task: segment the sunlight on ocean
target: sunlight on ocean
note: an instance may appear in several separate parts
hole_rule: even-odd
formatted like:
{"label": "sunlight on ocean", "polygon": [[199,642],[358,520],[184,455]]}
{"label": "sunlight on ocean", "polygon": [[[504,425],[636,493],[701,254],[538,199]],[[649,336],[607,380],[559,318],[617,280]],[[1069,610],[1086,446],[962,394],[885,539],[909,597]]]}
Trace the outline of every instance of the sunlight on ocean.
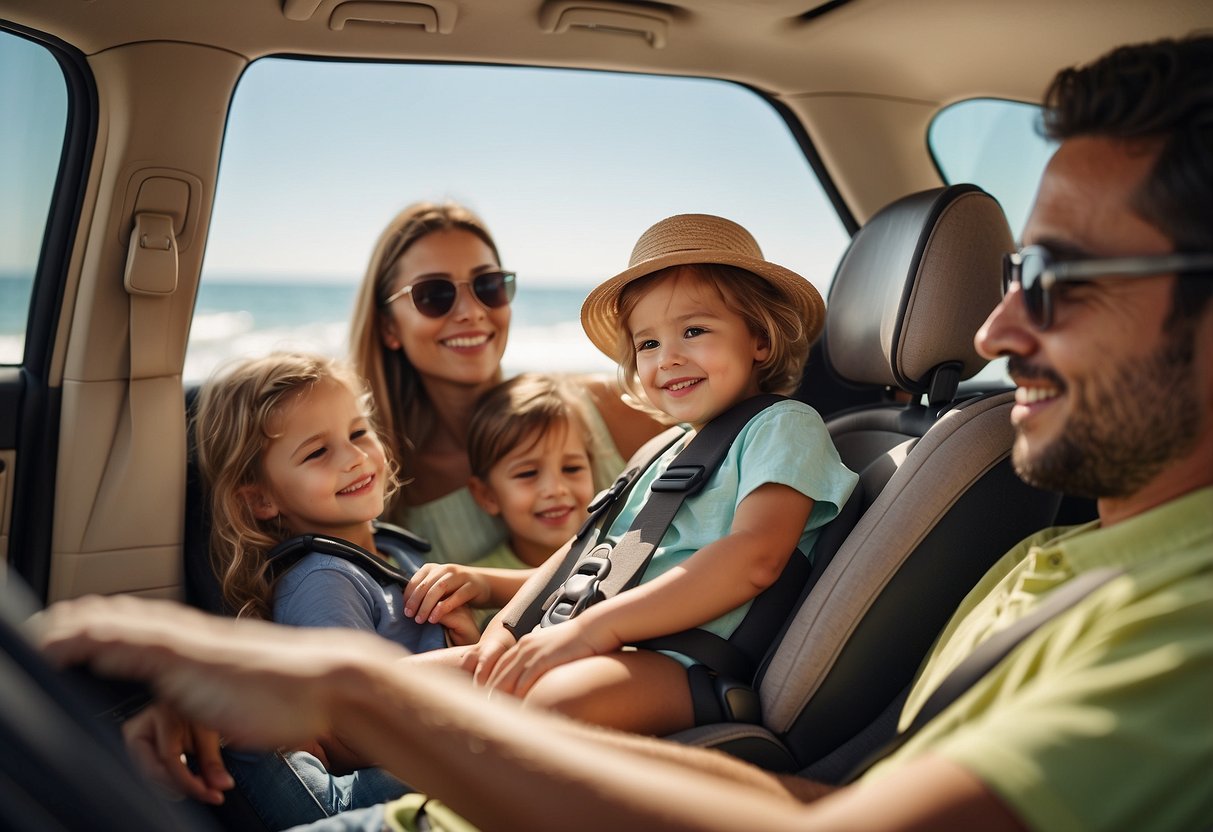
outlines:
{"label": "sunlight on ocean", "polygon": [[[354,288],[344,284],[300,285],[285,289],[281,284],[223,282],[204,285],[197,303],[184,370],[186,382],[202,381],[218,367],[234,359],[279,350],[306,350],[334,356],[344,355]],[[588,342],[577,319],[585,290],[578,288],[520,288],[515,301],[509,341],[503,363],[507,375],[529,370],[561,372],[614,372],[614,364]]]}
{"label": "sunlight on ocean", "polygon": [[[250,279],[203,280],[197,300],[183,374],[186,383],[202,381],[221,365],[241,357],[260,355],[276,350],[306,350],[334,356],[344,355],[355,287],[352,282],[297,282]],[[581,331],[578,315],[587,290],[582,287],[536,287],[521,285],[514,301],[510,336],[503,364],[507,375],[529,370],[564,372],[614,372],[614,364],[595,349]],[[30,277],[0,273],[0,365],[21,363],[32,281]]]}

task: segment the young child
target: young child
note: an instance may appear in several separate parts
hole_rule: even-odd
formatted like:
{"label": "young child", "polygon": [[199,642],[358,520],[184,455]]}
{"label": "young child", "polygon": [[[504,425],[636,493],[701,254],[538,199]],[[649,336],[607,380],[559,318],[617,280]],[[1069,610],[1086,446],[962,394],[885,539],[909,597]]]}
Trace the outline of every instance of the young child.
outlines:
{"label": "young child", "polygon": [[[683,503],[636,588],[594,605],[567,622],[533,631],[518,641],[496,620],[462,663],[489,687],[591,722],[641,733],[665,734],[694,725],[686,657],[623,647],[698,626],[727,639],[743,618],[751,600],[775,581],[796,547],[810,557],[821,527],[837,514],[858,478],[842,464],[819,415],[805,404],[790,399],[767,408],[742,429],[723,462],[701,492]],[[593,344],[619,362],[621,380],[632,393],[691,430],[643,472],[605,537],[615,543],[629,528],[645,501],[651,484],[704,425],[732,406],[759,393],[791,393],[798,385],[806,356],[823,323],[824,305],[816,289],[799,275],[765,260],[749,232],[731,221],[708,215],[679,215],[648,228],[635,247],[629,268],[592,291],[582,308],[582,323]]]}
{"label": "young child", "polygon": [[[278,354],[240,362],[202,388],[195,425],[199,469],[210,496],[212,557],[226,603],[239,615],[303,626],[340,626],[374,631],[418,653],[445,644],[443,629],[422,626],[402,615],[401,586],[383,586],[367,572],[348,560],[319,552],[309,552],[279,575],[266,557],[277,543],[303,534],[320,534],[350,542],[410,574],[421,559],[387,534],[376,535],[372,522],[383,510],[385,499],[394,487],[394,474],[372,425],[368,395],[351,371],[330,359],[302,354]],[[453,618],[446,624],[458,644],[476,640],[467,616]]]}
{"label": "young child", "polygon": [[[373,428],[369,398],[361,383],[345,365],[317,356],[284,353],[240,362],[202,387],[195,424],[198,464],[209,495],[212,518],[212,557],[226,603],[240,616],[261,618],[296,626],[345,627],[373,631],[417,653],[446,645],[473,643],[480,634],[468,609],[459,609],[444,616],[442,624],[420,624],[403,614],[402,588],[398,583],[380,584],[368,571],[338,556],[312,550],[283,571],[272,569],[269,554],[278,543],[301,534],[319,534],[354,544],[409,574],[421,558],[388,532],[377,533],[372,524],[395,485],[394,471]],[[319,758],[303,752],[263,755],[225,753],[227,767],[265,823],[272,828],[291,826],[355,807],[373,805],[402,794],[407,788],[386,772],[370,768],[339,777],[330,776]]]}
{"label": "young child", "polygon": [[592,462],[595,450],[584,407],[569,383],[558,376],[528,372],[497,385],[480,398],[469,423],[468,454],[473,474],[469,488],[478,505],[488,514],[501,517],[507,528],[508,540],[482,558],[465,567],[455,564],[426,564],[417,571],[404,593],[405,613],[419,622],[442,622],[446,612],[466,604],[481,608],[477,619],[486,623],[492,611],[508,602],[529,576],[531,567],[538,566],[574,536],[587,515],[587,507],[594,495]]}

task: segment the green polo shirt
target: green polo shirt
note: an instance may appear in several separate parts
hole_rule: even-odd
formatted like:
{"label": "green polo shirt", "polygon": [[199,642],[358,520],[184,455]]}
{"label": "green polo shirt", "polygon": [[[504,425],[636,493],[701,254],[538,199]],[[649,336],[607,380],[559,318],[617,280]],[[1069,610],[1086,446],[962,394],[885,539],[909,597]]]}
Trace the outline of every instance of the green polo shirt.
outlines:
{"label": "green polo shirt", "polygon": [[1213,488],[1205,488],[1106,529],[1094,523],[1078,527],[1048,529],[1026,540],[996,564],[968,596],[941,635],[915,683],[900,720],[904,728],[943,678],[981,642],[1034,609],[1051,590],[1080,573],[1110,565],[1129,569],[1035,632],[1008,657],[895,753],[864,776],[878,778],[924,752],[943,756],[977,775],[1032,828],[1052,830],[1188,830],[1213,828]]}

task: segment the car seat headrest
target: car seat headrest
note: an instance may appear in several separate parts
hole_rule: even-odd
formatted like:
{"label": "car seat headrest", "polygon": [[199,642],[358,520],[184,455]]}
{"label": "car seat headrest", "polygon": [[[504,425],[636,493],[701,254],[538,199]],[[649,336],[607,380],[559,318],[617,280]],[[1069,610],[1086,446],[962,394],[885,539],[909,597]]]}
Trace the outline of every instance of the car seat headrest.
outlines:
{"label": "car seat headrest", "polygon": [[1013,238],[1002,208],[994,198],[974,185],[954,185],[905,196],[878,212],[858,231],[838,266],[828,298],[825,337],[826,357],[837,374],[850,383],[896,387],[914,394],[930,393],[932,401],[950,401],[960,380],[974,375],[986,365],[973,346],[974,334],[1000,299],[1002,254],[1013,250]]}

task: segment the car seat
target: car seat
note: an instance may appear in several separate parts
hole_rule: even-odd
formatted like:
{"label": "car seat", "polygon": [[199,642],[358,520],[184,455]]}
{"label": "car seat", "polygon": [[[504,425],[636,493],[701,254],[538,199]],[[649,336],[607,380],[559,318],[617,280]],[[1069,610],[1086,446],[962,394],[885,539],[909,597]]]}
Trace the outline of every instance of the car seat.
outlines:
{"label": "car seat", "polygon": [[829,527],[836,544],[819,546],[807,593],[772,650],[757,678],[763,724],[704,725],[675,735],[680,741],[720,748],[774,770],[797,771],[834,783],[894,733],[901,699],[936,636],[965,595],[992,564],[1022,538],[1052,522],[1061,497],[1029,487],[1016,477],[1008,462],[1013,436],[1009,416],[1014,394],[1006,388],[965,398],[958,395],[958,384],[986,366],[973,345],[974,334],[999,299],[1001,258],[1014,244],[1002,209],[991,196],[973,185],[956,185],[905,196],[880,211],[857,233],[839,265],[828,297],[824,352],[829,368],[849,384],[902,390],[904,402],[861,407],[829,417],[826,422],[844,463],[861,476],[848,507],[859,516],[852,528],[843,517]]}

